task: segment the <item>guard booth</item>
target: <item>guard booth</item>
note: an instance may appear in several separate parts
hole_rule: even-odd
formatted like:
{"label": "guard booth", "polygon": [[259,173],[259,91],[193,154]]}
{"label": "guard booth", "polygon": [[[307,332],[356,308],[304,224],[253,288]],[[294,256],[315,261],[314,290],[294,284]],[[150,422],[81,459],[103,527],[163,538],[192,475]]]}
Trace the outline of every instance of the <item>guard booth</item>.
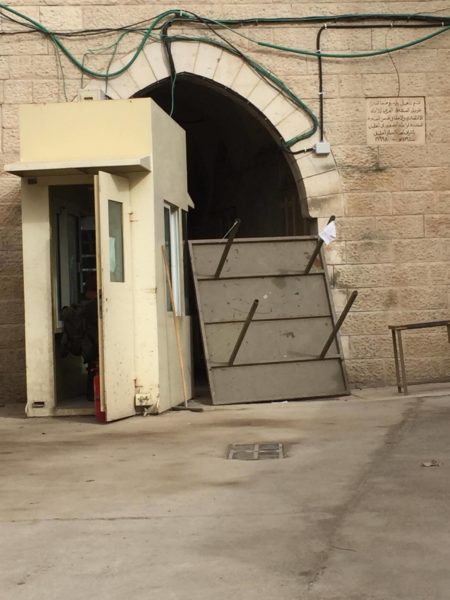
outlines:
{"label": "guard booth", "polygon": [[[27,389],[26,413],[29,417],[94,414],[94,405],[86,397],[87,369],[81,356],[61,356],[62,333],[61,308],[82,302],[93,279],[96,283],[99,353],[100,403],[108,421],[134,415],[138,406],[158,413],[184,401],[180,365],[180,350],[185,372],[185,386],[191,394],[190,318],[185,315],[184,235],[187,211],[192,204],[187,191],[186,159],[184,131],[150,99],[136,99],[22,106],[20,110],[20,162],[6,166],[6,170],[21,177],[22,201]],[[176,337],[173,304],[179,319],[179,345]],[[171,277],[173,295],[169,295],[167,270]]]}

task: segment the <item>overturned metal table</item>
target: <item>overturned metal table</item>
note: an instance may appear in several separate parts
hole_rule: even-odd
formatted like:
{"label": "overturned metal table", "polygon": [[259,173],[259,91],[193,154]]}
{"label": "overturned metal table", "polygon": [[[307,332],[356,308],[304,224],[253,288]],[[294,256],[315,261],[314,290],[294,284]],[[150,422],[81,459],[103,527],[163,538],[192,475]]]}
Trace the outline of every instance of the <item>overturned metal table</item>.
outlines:
{"label": "overturned metal table", "polygon": [[391,330],[392,336],[395,363],[397,387],[399,393],[401,393],[403,387],[403,392],[406,396],[408,392],[402,337],[402,331],[440,327],[447,327],[448,337],[450,344],[450,320],[441,320],[439,321],[424,322],[400,325],[390,325],[389,328]]}

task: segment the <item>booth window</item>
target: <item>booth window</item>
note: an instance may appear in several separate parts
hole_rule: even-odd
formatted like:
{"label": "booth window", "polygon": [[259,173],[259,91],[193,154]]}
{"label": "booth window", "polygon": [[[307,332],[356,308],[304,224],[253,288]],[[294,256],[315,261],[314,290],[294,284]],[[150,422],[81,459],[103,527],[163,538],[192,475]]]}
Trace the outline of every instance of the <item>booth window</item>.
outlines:
{"label": "booth window", "polygon": [[[181,238],[179,209],[169,204],[164,204],[164,221],[165,243],[165,249],[170,271],[176,315],[180,315],[182,306],[182,289],[181,266],[180,250]],[[167,288],[166,298],[167,310],[173,310],[170,297],[169,289]]]}
{"label": "booth window", "polygon": [[191,305],[192,291],[190,288],[193,284],[190,275],[189,251],[188,246],[188,215],[187,211],[181,211],[182,235],[183,259],[183,271],[184,293],[184,312],[187,316],[191,314]]}
{"label": "booth window", "polygon": [[57,262],[58,274],[57,281],[58,303],[58,312],[64,306],[75,304],[79,301],[80,293],[80,285],[78,269],[79,259],[79,243],[78,239],[79,221],[77,216],[69,213],[63,208],[56,214],[57,234]]}
{"label": "booth window", "polygon": [[109,200],[108,205],[109,233],[109,248],[110,270],[110,282],[124,282],[124,264],[123,241],[123,206],[121,202]]}

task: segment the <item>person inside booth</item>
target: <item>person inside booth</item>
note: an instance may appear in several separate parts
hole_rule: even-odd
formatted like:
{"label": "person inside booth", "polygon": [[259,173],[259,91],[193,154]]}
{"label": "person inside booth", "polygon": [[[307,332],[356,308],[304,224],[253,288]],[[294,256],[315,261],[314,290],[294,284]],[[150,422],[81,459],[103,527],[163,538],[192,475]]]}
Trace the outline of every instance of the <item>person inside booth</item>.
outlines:
{"label": "person inside booth", "polygon": [[94,378],[98,371],[98,313],[96,272],[91,272],[86,280],[83,298],[79,304],[63,307],[61,311],[61,320],[63,324],[63,333],[61,343],[61,356],[65,357],[69,354],[82,357],[87,369],[86,396],[89,401],[94,401]]}

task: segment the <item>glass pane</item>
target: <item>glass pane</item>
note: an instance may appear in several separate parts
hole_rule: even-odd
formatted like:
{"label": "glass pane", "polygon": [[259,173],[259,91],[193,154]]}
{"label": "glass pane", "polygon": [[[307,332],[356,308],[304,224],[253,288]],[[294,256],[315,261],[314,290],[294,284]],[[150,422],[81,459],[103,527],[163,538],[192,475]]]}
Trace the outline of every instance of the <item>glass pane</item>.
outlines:
{"label": "glass pane", "polygon": [[122,203],[111,200],[110,199],[108,202],[109,228],[109,247],[110,269],[110,282],[124,282],[124,266],[123,243],[123,226]]}
{"label": "glass pane", "polygon": [[178,316],[181,314],[181,283],[180,276],[181,278],[180,261],[180,239],[179,216],[179,210],[171,207],[170,213],[171,243],[171,277],[175,307],[175,310]]}
{"label": "glass pane", "polygon": [[67,222],[68,229],[67,234],[68,252],[68,267],[69,283],[70,305],[79,302],[80,298],[79,265],[79,226],[78,219],[76,216],[69,214]]}
{"label": "glass pane", "polygon": [[182,210],[182,231],[183,253],[183,270],[185,310],[186,315],[191,315],[191,303],[190,299],[193,292],[193,284],[191,277],[189,262],[188,235],[188,226],[187,217],[188,213]]}
{"label": "glass pane", "polygon": [[[169,273],[172,274],[172,260],[171,237],[171,229],[170,208],[166,206],[164,208],[164,214],[165,252],[169,267]],[[172,310],[170,295],[169,290],[167,283],[166,284],[166,307],[168,311]]]}

